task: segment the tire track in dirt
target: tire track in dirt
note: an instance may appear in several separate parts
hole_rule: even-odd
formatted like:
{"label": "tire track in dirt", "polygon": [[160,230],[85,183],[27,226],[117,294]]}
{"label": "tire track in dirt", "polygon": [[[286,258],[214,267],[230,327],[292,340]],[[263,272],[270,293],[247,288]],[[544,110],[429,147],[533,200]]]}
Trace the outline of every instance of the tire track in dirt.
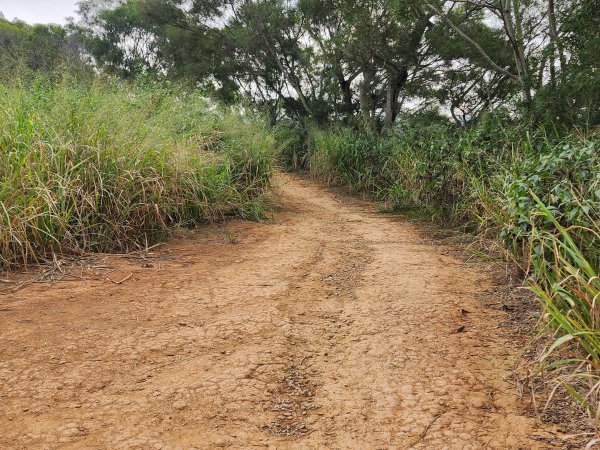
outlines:
{"label": "tire track in dirt", "polygon": [[293,448],[302,449],[559,448],[556,433],[525,414],[509,377],[517,349],[493,325],[506,320],[503,312],[484,308],[476,297],[490,287],[489,275],[445,254],[443,248],[426,244],[412,225],[378,215],[370,204],[334,195],[316,183],[287,175],[280,175],[275,219],[266,224],[232,223],[227,226],[227,240],[218,234],[171,242],[166,248],[176,257],[150,266],[114,257],[121,273],[134,275],[121,285],[92,281],[34,286],[0,297],[0,448]]}

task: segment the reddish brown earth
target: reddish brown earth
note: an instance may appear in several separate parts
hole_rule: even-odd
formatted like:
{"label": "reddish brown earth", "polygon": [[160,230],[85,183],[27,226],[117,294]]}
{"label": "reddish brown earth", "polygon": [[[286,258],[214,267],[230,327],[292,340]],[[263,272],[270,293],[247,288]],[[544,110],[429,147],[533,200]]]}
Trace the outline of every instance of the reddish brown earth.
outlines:
{"label": "reddish brown earth", "polygon": [[227,231],[170,242],[150,264],[144,259],[111,257],[106,261],[119,269],[107,276],[121,285],[102,279],[33,285],[0,297],[0,448],[38,448],[99,449],[140,448],[417,449],[517,449],[550,448],[557,442],[555,432],[527,414],[519,402],[511,374],[518,346],[496,330],[506,313],[482,306],[479,296],[491,287],[490,274],[451,256],[443,246],[427,244],[414,225],[378,214],[372,206],[332,194],[314,182],[281,176],[274,219],[266,223],[229,223]]}

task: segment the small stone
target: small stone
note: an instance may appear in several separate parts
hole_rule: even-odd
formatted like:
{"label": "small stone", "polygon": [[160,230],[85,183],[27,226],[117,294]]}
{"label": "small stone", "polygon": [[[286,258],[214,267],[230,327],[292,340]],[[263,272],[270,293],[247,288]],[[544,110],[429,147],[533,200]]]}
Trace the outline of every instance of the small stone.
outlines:
{"label": "small stone", "polygon": [[185,401],[179,400],[181,401],[175,401],[177,402],[173,403],[173,408],[176,410],[182,410],[186,408],[187,407],[187,403]]}

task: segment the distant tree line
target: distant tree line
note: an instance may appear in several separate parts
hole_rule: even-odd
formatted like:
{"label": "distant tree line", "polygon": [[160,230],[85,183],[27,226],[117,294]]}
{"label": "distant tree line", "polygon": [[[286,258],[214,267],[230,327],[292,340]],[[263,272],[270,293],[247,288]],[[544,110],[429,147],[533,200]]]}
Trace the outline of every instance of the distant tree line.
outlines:
{"label": "distant tree line", "polygon": [[33,25],[0,20],[0,62],[3,68],[23,65],[33,70],[49,71],[76,58],[79,64],[126,78],[148,75],[189,82],[212,92],[227,103],[246,97],[267,110],[273,122],[285,116],[320,124],[343,123],[374,130],[384,130],[406,115],[446,117],[464,126],[492,108],[504,107],[531,120],[563,126],[595,126],[600,122],[600,0],[358,0],[83,0],[78,3],[80,20],[65,27]]}
{"label": "distant tree line", "polygon": [[55,74],[62,69],[82,66],[85,49],[79,35],[71,29],[57,25],[29,25],[24,22],[18,21],[10,22],[0,16],[0,79],[9,79],[22,74],[26,71],[42,72],[48,74]]}

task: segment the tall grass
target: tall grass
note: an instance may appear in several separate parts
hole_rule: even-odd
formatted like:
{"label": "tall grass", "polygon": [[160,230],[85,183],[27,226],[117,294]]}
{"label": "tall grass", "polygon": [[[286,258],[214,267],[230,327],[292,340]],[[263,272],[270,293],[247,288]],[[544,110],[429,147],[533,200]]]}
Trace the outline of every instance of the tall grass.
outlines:
{"label": "tall grass", "polygon": [[553,382],[563,387],[585,408],[597,424],[600,417],[600,305],[600,279],[598,275],[600,266],[600,225],[597,214],[590,218],[593,224],[589,227],[574,227],[566,228],[560,225],[554,215],[537,197],[533,195],[539,209],[538,217],[553,224],[554,231],[534,228],[532,244],[539,249],[533,260],[534,271],[531,280],[531,289],[540,300],[546,315],[548,325],[554,332],[555,338],[540,360],[542,370],[551,373]]}
{"label": "tall grass", "polygon": [[113,80],[96,80],[88,84],[67,80],[52,85],[40,79],[27,84],[0,84],[0,266],[4,268],[46,258],[55,252],[74,253],[93,251],[126,251],[164,238],[173,227],[186,226],[231,215],[258,219],[263,213],[262,197],[269,183],[276,144],[271,132],[259,118],[222,108],[198,94],[171,85],[146,82],[130,85]]}

